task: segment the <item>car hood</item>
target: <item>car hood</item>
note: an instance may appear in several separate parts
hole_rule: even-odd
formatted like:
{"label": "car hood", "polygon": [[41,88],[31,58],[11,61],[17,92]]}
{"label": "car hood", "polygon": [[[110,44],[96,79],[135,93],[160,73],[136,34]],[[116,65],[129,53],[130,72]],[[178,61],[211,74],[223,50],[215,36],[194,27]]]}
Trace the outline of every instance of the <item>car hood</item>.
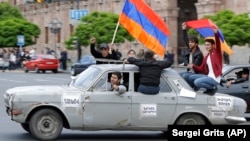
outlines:
{"label": "car hood", "polygon": [[19,94],[17,93],[24,94],[37,94],[41,93],[46,94],[61,94],[66,91],[69,90],[75,90],[77,89],[73,87],[69,87],[65,85],[53,85],[55,86],[47,85],[39,85],[37,86],[27,86],[17,87],[11,88],[6,91],[7,94]]}

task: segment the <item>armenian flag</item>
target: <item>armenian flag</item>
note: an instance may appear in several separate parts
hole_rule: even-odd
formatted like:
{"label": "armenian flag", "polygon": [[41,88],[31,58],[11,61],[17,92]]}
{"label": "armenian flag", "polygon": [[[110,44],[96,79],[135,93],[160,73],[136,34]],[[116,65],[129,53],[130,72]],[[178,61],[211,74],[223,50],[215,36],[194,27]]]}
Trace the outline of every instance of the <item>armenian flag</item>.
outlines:
{"label": "armenian flag", "polygon": [[170,33],[166,25],[162,19],[143,1],[145,0],[125,0],[125,4],[124,5],[123,10],[119,18],[119,23],[136,39],[149,49],[161,56],[164,56],[165,52],[165,51]]}
{"label": "armenian flag", "polygon": [[195,29],[203,38],[210,38],[214,39],[214,32],[213,30],[214,28],[218,28],[219,35],[221,44],[221,47],[222,51],[226,52],[227,54],[232,55],[233,53],[231,49],[227,44],[224,38],[224,36],[222,32],[211,20],[207,19],[201,19],[199,20],[187,21],[186,24],[188,27]]}

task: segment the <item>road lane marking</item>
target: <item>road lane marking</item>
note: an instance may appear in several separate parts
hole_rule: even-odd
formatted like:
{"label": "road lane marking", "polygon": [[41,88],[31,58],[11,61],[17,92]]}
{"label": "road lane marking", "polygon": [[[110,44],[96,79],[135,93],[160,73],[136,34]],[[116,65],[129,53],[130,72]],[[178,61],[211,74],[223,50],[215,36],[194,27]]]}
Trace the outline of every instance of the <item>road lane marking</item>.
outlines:
{"label": "road lane marking", "polygon": [[15,82],[22,83],[28,83],[25,81],[20,81],[16,80],[4,79],[0,79],[0,80],[7,81]]}

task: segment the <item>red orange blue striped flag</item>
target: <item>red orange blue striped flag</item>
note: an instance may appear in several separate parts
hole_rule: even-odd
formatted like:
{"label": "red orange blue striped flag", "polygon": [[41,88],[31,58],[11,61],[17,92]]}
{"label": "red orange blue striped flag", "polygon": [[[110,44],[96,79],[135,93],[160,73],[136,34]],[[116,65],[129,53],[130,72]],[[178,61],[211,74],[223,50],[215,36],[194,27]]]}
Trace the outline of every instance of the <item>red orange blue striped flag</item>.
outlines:
{"label": "red orange blue striped flag", "polygon": [[[199,19],[201,20],[197,20],[187,21],[186,23],[188,27],[189,25],[189,27],[194,29],[204,38],[209,38],[214,39],[214,33],[213,28],[217,27],[218,28],[210,19]],[[221,30],[219,28],[219,34],[221,45],[221,47],[222,51],[226,52],[228,55],[232,55],[233,53],[233,52],[229,46],[227,44],[224,38],[224,36]]]}
{"label": "red orange blue striped flag", "polygon": [[125,4],[124,5],[123,10],[119,18],[119,23],[136,39],[149,49],[161,56],[164,56],[165,51],[170,34],[166,24],[164,22],[144,1],[145,0],[125,0]]}

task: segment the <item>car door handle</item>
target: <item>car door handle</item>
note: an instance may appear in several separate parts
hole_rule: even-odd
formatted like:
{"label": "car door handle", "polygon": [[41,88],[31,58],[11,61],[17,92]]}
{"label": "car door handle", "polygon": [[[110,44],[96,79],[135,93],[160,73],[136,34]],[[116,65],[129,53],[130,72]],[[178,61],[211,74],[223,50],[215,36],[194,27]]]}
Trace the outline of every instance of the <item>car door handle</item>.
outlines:
{"label": "car door handle", "polygon": [[132,96],[128,96],[127,95],[128,99],[132,99]]}
{"label": "car door handle", "polygon": [[248,88],[248,85],[242,85],[242,88]]}
{"label": "car door handle", "polygon": [[175,100],[177,98],[175,96],[167,97],[166,95],[165,99],[167,100],[168,99]]}

